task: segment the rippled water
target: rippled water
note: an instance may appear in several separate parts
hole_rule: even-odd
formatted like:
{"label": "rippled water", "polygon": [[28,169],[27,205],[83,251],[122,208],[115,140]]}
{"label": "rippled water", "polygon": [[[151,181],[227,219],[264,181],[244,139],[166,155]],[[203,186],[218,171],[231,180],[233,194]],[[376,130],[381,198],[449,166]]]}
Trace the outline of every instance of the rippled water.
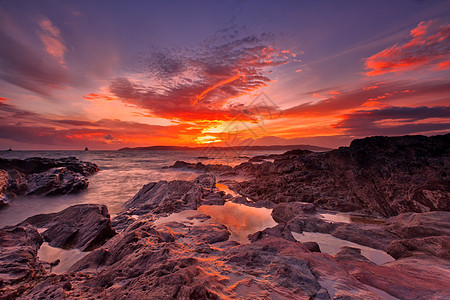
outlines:
{"label": "rippled water", "polygon": [[[87,203],[106,204],[111,215],[121,210],[124,203],[137,193],[142,186],[152,181],[181,179],[186,180],[193,180],[198,174],[189,171],[176,169],[163,169],[164,166],[168,166],[179,160],[195,163],[200,161],[205,164],[225,164],[233,166],[246,161],[252,156],[284,152],[282,151],[248,151],[238,152],[209,149],[208,151],[191,150],[187,151],[24,151],[0,152],[0,157],[9,159],[14,158],[24,159],[30,157],[38,157],[57,158],[74,156],[81,160],[95,163],[102,169],[97,173],[89,177],[90,184],[87,190],[75,195],[69,195],[49,197],[21,197],[11,202],[9,207],[0,210],[0,227],[16,224],[28,217],[36,214],[56,212],[75,204]],[[208,159],[200,158],[207,155]]]}

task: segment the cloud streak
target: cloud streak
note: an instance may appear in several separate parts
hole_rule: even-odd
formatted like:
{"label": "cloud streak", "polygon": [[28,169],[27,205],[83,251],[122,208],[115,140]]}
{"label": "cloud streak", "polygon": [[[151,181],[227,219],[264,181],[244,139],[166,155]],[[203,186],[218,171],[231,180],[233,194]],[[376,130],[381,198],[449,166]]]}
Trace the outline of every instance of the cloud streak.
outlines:
{"label": "cloud streak", "polygon": [[59,30],[48,18],[44,18],[38,23],[42,31],[40,35],[41,40],[44,44],[46,48],[47,53],[52,56],[56,58],[61,65],[65,66],[65,60],[64,56],[67,49],[64,43]]}
{"label": "cloud streak", "polygon": [[[22,42],[8,30],[16,24],[8,24],[6,16],[2,21],[2,17],[0,10],[0,79],[10,84],[18,86],[44,96],[49,96],[54,89],[66,85],[69,81],[68,73],[62,68],[60,64],[51,60],[47,60],[41,54]],[[57,29],[50,27],[46,29],[52,31]],[[55,47],[55,54],[60,55]]]}
{"label": "cloud streak", "polygon": [[365,60],[365,69],[369,70],[365,75],[372,76],[395,72],[402,72],[430,66],[436,69],[446,69],[450,67],[450,24],[441,25],[436,21],[420,22],[415,28],[410,31],[409,40],[403,43],[396,44],[391,47],[373,55]]}
{"label": "cloud streak", "polygon": [[196,49],[191,49],[182,53],[174,51],[158,52],[152,53],[140,62],[145,66],[149,66],[149,70],[143,70],[140,75],[150,77],[151,82],[147,84],[138,80],[133,80],[132,76],[118,78],[110,85],[110,90],[113,95],[125,102],[146,110],[154,116],[188,122],[203,122],[230,121],[238,116],[244,120],[256,122],[250,110],[243,110],[239,105],[230,105],[230,100],[246,94],[265,86],[271,81],[265,72],[266,68],[279,66],[288,62],[294,57],[293,53],[275,49],[267,45],[263,36],[250,36],[217,44],[217,41],[208,41],[208,45],[203,45]]}
{"label": "cloud streak", "polygon": [[425,81],[420,83],[405,81],[394,81],[374,84],[353,90],[348,91],[344,91],[322,100],[301,104],[284,110],[282,115],[286,117],[300,117],[325,116],[343,114],[346,110],[359,109],[365,106],[372,107],[389,105],[391,102],[411,99],[415,97],[429,98],[426,100],[439,99],[443,101],[448,101],[448,96],[450,93],[450,83],[446,81]]}
{"label": "cloud streak", "polygon": [[359,110],[343,116],[343,120],[332,126],[338,129],[343,129],[343,133],[348,135],[355,136],[385,135],[387,132],[390,135],[399,135],[423,133],[427,133],[435,131],[450,130],[450,106],[442,106],[432,107],[423,106],[419,107],[389,107],[381,109],[369,110]]}

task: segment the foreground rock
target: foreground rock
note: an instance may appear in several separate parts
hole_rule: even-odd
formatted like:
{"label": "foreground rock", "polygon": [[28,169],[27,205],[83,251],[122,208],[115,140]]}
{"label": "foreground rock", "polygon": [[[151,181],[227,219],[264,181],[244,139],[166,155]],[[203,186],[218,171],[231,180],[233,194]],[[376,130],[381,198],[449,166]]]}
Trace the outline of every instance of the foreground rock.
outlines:
{"label": "foreground rock", "polygon": [[51,246],[66,249],[77,248],[83,251],[90,251],[104,244],[110,238],[115,235],[115,231],[111,227],[110,217],[107,209],[105,205],[84,204],[69,207],[69,208],[57,213],[36,215],[29,218],[22,222],[23,225],[30,224],[39,228],[47,228],[42,232],[42,236],[47,243]]}
{"label": "foreground rock", "polygon": [[43,241],[37,230],[29,224],[22,226],[10,226],[0,229],[0,299],[13,299],[20,295],[29,287],[29,283],[36,280],[44,275],[45,271],[37,259],[37,252]]}
{"label": "foreground rock", "polygon": [[[407,257],[417,253],[421,253],[445,259],[450,259],[450,212],[439,211],[424,213],[405,213],[388,219],[383,222],[375,222],[375,224],[353,223],[345,223],[326,221],[319,213],[311,212],[311,208],[305,212],[302,208],[308,204],[292,202],[288,203],[277,204],[272,211],[272,215],[276,221],[289,230],[300,233],[304,231],[330,234],[335,237],[373,248],[385,251],[395,258]],[[293,215],[291,211],[295,211],[298,213]],[[358,219],[364,221],[363,217]],[[373,220],[368,219],[367,223]]]}
{"label": "foreground rock", "polygon": [[[250,235],[251,244],[241,244],[229,240],[230,230],[206,215],[193,211],[200,205],[215,203],[220,204],[224,194],[215,190],[215,177],[205,174],[192,181],[160,181],[145,185],[126,205],[126,210],[112,221],[118,233],[75,263],[66,274],[56,275],[43,270],[36,259],[36,250],[42,241],[34,226],[48,228],[42,234],[47,241],[61,247],[69,246],[90,249],[89,245],[97,245],[97,235],[109,226],[109,216],[103,206],[93,205],[75,206],[58,213],[31,217],[18,226],[0,230],[1,244],[9,248],[10,258],[19,256],[18,252],[29,248],[31,255],[17,261],[19,270],[26,264],[35,276],[19,273],[21,279],[5,281],[0,286],[0,294],[23,299],[89,299],[94,298],[117,299],[382,299],[395,297],[401,299],[449,299],[450,289],[447,283],[450,265],[444,243],[425,244],[414,239],[438,239],[449,237],[449,212],[404,213],[382,221],[362,223],[330,222],[321,217],[321,211],[310,203],[282,203],[275,206],[273,213],[279,224]],[[312,242],[303,244],[295,240],[292,232],[310,231],[326,233],[380,249],[395,247],[399,254],[397,260],[379,266],[362,255],[360,249],[347,247],[333,257],[320,251],[320,247]],[[400,241],[405,250],[394,244]],[[17,238],[15,234],[17,228],[21,228]],[[174,216],[170,212],[181,212]]]}
{"label": "foreground rock", "polygon": [[4,206],[8,205],[8,201],[7,199],[6,192],[8,185],[8,175],[6,171],[2,170],[0,170],[0,208],[4,207]]}
{"label": "foreground rock", "polygon": [[[7,198],[12,198],[22,195],[59,195],[75,193],[87,188],[89,183],[86,177],[98,171],[98,166],[92,163],[80,161],[74,157],[57,159],[39,158],[29,158],[24,160],[14,159],[9,160],[0,158],[0,208]],[[3,185],[6,180],[7,184]]]}
{"label": "foreground rock", "polygon": [[205,174],[199,176],[195,181],[185,181],[179,180],[167,182],[167,181],[152,182],[146,185],[131,199],[125,203],[125,208],[134,214],[140,215],[145,213],[160,214],[164,214],[173,213],[188,209],[197,209],[200,205],[207,204],[224,204],[223,193],[214,191],[215,183],[215,179],[214,175],[209,174]]}

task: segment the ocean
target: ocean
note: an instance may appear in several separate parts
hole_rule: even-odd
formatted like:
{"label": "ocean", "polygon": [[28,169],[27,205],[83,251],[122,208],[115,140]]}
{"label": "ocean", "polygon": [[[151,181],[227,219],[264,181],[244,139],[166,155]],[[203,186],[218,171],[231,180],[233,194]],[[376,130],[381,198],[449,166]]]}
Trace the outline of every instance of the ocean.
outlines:
{"label": "ocean", "polygon": [[258,155],[282,153],[286,150],[257,150],[237,151],[214,149],[199,150],[173,151],[168,150],[160,151],[8,151],[0,152],[0,157],[7,159],[17,158],[22,159],[33,157],[59,158],[73,156],[83,161],[93,162],[99,166],[100,171],[93,175],[89,176],[89,185],[88,189],[77,194],[47,197],[33,196],[20,197],[10,202],[9,206],[0,210],[0,227],[16,224],[31,216],[38,214],[56,212],[73,205],[86,203],[103,204],[107,206],[110,214],[115,215],[123,209],[123,204],[137,193],[143,185],[153,181],[168,180],[191,180],[200,174],[195,172],[171,168],[167,169],[162,167],[173,165],[177,159],[193,163],[200,162],[207,164],[224,164],[234,166],[246,161],[251,157]]}

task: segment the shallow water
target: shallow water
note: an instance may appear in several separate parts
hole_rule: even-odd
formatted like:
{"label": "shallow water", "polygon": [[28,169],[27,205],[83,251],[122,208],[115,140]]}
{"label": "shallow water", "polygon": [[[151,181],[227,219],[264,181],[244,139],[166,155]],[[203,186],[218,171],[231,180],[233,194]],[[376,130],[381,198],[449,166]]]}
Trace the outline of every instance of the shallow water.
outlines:
{"label": "shallow water", "polygon": [[390,256],[390,255],[383,251],[354,243],[352,242],[337,238],[329,234],[326,234],[314,232],[306,232],[300,233],[292,232],[295,239],[300,242],[308,242],[313,241],[317,243],[323,253],[327,253],[333,256],[340,251],[342,247],[347,246],[361,249],[361,253],[364,257],[379,265],[396,260]]}
{"label": "shallow water", "polygon": [[53,262],[58,259],[60,260],[60,263],[52,268],[52,272],[57,274],[61,274],[66,272],[75,262],[86,256],[90,252],[83,252],[77,249],[73,249],[67,250],[50,246],[47,242],[44,242],[38,251],[38,258],[42,261],[49,262],[49,263]]}
{"label": "shallow water", "polygon": [[271,215],[272,209],[251,207],[246,205],[233,203],[234,202],[227,202],[222,206],[215,205],[207,206],[200,206],[198,209],[199,212],[209,215],[216,222],[226,225],[231,232],[230,240],[236,241],[242,244],[250,243],[247,236],[261,230],[278,225],[273,219]]}
{"label": "shallow water", "polygon": [[[96,163],[100,168],[99,172],[89,177],[89,188],[75,195],[68,195],[49,197],[21,197],[10,202],[10,206],[0,210],[0,227],[17,224],[26,218],[36,214],[56,212],[75,204],[91,203],[107,205],[110,215],[121,211],[124,203],[137,193],[143,185],[153,181],[166,180],[193,180],[200,174],[192,171],[177,169],[164,169],[163,166],[169,166],[178,160],[195,163],[199,161],[205,164],[219,164],[236,165],[249,160],[243,156],[249,157],[271,153],[275,151],[250,151],[242,152],[212,150],[208,151],[198,151],[194,150],[184,151],[24,151],[0,152],[0,157],[8,159],[15,158],[24,159],[30,157],[38,157],[57,158],[74,156],[81,160]],[[198,159],[203,156],[208,156],[209,159]]]}

